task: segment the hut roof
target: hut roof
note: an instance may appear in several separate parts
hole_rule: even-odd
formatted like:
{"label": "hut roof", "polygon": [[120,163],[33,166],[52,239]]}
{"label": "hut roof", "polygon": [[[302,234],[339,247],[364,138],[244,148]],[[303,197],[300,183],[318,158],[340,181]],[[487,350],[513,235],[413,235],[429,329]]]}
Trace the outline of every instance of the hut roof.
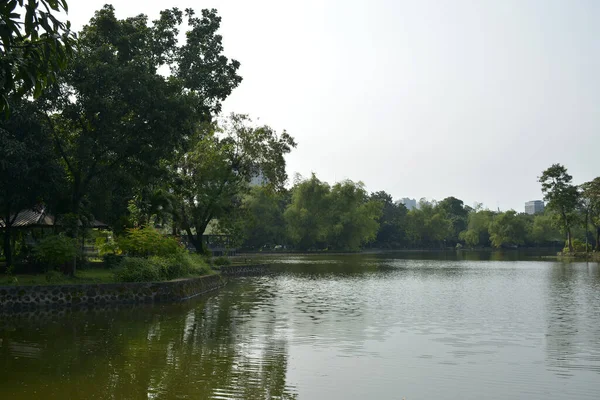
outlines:
{"label": "hut roof", "polygon": [[[21,228],[44,227],[61,226],[60,220],[56,222],[56,218],[52,215],[46,213],[45,209],[38,210],[34,209],[29,209],[27,210],[21,210],[16,216],[11,216],[11,222],[13,218],[15,218],[11,228]],[[92,228],[108,228],[108,225],[98,220],[94,220],[91,225]],[[0,229],[6,228],[6,221],[0,217]],[[79,224],[81,227],[81,220]]]}

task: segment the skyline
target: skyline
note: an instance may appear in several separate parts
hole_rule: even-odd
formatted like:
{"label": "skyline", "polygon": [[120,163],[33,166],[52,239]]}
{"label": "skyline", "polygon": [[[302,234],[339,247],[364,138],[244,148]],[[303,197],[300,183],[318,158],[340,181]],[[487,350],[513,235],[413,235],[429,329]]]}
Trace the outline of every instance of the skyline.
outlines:
{"label": "skyline", "polygon": [[[221,30],[226,55],[241,62],[240,73],[244,81],[223,104],[223,112],[247,113],[257,122],[268,124],[279,131],[285,129],[298,141],[298,147],[287,157],[290,182],[297,171],[306,178],[314,171],[320,179],[331,183],[345,179],[364,182],[369,192],[384,190],[397,199],[413,194],[439,200],[452,195],[470,205],[478,202],[491,209],[522,209],[525,201],[542,198],[537,176],[553,163],[565,164],[577,185],[594,178],[600,165],[594,153],[599,144],[600,115],[593,109],[600,99],[600,81],[596,75],[600,60],[599,29],[594,23],[600,3],[585,1],[564,2],[556,1],[455,2],[331,1],[324,4],[315,0],[289,4],[272,1],[245,2],[237,0],[192,2],[166,0],[138,2],[112,1],[120,18],[146,13],[150,20],[157,18],[159,10],[172,7],[216,8],[222,18]],[[106,1],[94,1],[70,4],[69,19],[78,31]]]}

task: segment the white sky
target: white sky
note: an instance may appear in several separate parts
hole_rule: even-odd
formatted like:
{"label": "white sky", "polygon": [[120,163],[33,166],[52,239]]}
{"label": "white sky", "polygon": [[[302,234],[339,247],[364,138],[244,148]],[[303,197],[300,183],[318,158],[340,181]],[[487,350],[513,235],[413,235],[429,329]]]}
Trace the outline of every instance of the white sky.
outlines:
{"label": "white sky", "polygon": [[[217,8],[222,18],[221,32],[227,57],[241,61],[240,75],[245,79],[224,104],[224,111],[246,113],[279,130],[286,129],[300,144],[287,159],[290,179],[296,171],[306,176],[315,171],[320,179],[331,182],[347,178],[364,181],[369,191],[385,190],[396,198],[405,197],[441,199],[453,195],[469,205],[479,201],[488,207],[523,211],[524,201],[542,198],[537,178],[543,169],[558,161],[566,166],[578,184],[600,175],[600,1],[590,0],[433,0],[311,0],[295,1],[273,0],[145,0],[113,0],[119,18],[143,13],[156,20],[159,10],[172,7]],[[70,0],[69,18],[78,31],[106,1]]]}

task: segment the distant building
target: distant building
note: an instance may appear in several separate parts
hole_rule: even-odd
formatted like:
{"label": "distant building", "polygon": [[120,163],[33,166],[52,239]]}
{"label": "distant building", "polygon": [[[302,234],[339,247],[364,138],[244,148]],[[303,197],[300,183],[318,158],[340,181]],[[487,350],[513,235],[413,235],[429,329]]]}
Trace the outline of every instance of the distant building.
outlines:
{"label": "distant building", "polygon": [[532,201],[529,201],[525,203],[525,213],[532,215],[545,212],[544,211],[544,202],[541,200],[536,200]]}
{"label": "distant building", "polygon": [[413,210],[411,209],[417,208],[417,202],[415,199],[405,198],[401,198],[399,202],[405,206],[408,210]]}

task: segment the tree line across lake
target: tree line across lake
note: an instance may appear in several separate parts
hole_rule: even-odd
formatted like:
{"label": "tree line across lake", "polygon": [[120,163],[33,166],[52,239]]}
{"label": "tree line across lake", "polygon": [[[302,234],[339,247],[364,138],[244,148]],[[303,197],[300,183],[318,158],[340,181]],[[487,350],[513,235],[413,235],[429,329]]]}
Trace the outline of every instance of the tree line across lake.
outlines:
{"label": "tree line across lake", "polygon": [[600,247],[600,177],[579,187],[572,184],[572,178],[563,166],[556,164],[544,171],[539,179],[547,202],[545,213],[531,215],[510,210],[503,212],[485,209],[480,205],[471,208],[455,197],[448,197],[440,201],[421,202],[418,208],[408,210],[402,203],[394,202],[391,195],[383,191],[368,194],[361,183],[346,181],[331,186],[313,176],[309,179],[299,181],[289,190],[271,192],[265,187],[255,187],[241,199],[241,207],[224,224],[244,248],[257,249],[285,244],[294,249],[305,250],[331,249],[355,251],[365,246],[387,249],[469,247],[557,247],[573,251],[585,251],[586,241],[589,249]]}
{"label": "tree line across lake", "polygon": [[[148,229],[156,229],[165,235],[184,235],[199,254],[207,251],[202,235],[208,231],[230,235],[233,245],[248,249],[285,248],[301,250],[324,250],[355,251],[365,247],[394,248],[542,246],[566,242],[571,251],[586,241],[599,245],[600,179],[575,187],[565,168],[557,164],[545,171],[540,180],[549,207],[544,215],[529,216],[512,211],[498,212],[466,206],[453,196],[409,211],[385,192],[368,193],[362,183],[346,181],[330,185],[313,177],[299,180],[288,190],[285,157],[297,144],[287,132],[278,132],[266,125],[255,124],[247,114],[221,115],[221,104],[241,82],[238,61],[225,56],[219,29],[221,20],[216,10],[166,9],[151,23],[145,14],[119,20],[112,5],[103,6],[76,36],[68,25],[52,15],[66,9],[66,2],[41,0],[26,7],[23,0],[13,0],[0,9],[0,16],[5,27],[0,36],[0,78],[2,85],[0,128],[0,219],[4,264],[10,268],[15,258],[28,261],[32,231],[23,230],[18,217],[25,209],[56,216],[51,238],[46,238],[40,260],[63,252],[66,260],[72,256],[70,246],[87,235],[95,219],[108,224],[133,255],[147,257],[153,250],[135,243],[140,238],[156,238]],[[250,185],[259,176],[265,185]],[[124,251],[114,244],[113,252]]]}

